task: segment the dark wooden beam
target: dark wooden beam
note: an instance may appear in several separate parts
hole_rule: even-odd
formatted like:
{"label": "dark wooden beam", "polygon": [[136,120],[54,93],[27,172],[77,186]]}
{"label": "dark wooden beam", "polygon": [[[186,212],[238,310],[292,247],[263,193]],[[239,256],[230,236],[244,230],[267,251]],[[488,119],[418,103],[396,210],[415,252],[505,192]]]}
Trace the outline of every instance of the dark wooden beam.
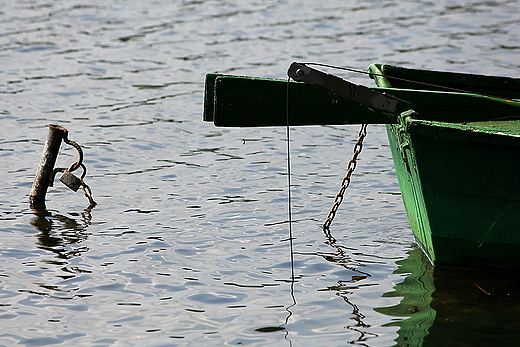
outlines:
{"label": "dark wooden beam", "polygon": [[347,99],[302,83],[279,80],[210,74],[206,78],[206,84],[204,106],[204,121],[214,121],[216,126],[233,127],[279,126],[287,125],[287,108],[289,112],[289,125],[295,126],[308,125],[326,125],[374,123],[383,124],[396,122],[397,117],[377,110],[373,110]]}
{"label": "dark wooden beam", "polygon": [[366,124],[388,124],[397,123],[398,115],[409,105],[416,112],[413,117],[425,120],[448,122],[461,122],[520,119],[520,102],[473,94],[419,90],[413,90],[386,88],[367,88],[370,92],[393,96],[403,101],[395,114],[375,109],[368,105],[347,98],[301,82],[215,74],[207,74],[204,103],[204,121],[214,122],[215,126],[232,127],[284,126],[288,124],[292,126],[317,125]]}

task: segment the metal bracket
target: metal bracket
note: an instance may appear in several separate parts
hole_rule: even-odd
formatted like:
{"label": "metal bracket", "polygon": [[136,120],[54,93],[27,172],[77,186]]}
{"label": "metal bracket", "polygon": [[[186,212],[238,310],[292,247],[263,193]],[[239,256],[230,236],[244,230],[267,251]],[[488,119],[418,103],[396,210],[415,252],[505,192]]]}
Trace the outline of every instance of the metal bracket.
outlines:
{"label": "metal bracket", "polygon": [[341,78],[312,68],[302,63],[293,62],[290,66],[287,73],[289,77],[297,81],[309,84],[341,96],[370,108],[378,110],[394,115],[398,115],[403,112],[412,108],[411,104],[405,101],[388,94],[379,92],[370,88],[347,81]]}

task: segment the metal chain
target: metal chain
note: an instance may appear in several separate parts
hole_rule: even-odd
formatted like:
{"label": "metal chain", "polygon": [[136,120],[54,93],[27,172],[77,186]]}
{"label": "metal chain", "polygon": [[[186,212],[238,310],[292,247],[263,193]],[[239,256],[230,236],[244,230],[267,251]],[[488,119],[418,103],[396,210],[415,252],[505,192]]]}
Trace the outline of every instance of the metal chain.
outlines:
{"label": "metal chain", "polygon": [[86,167],[82,162],[80,166],[83,168],[83,173],[80,179],[82,183],[82,188],[85,195],[89,200],[90,204],[89,208],[92,208],[96,206],[97,204],[94,200],[92,196],[92,192],[89,186],[83,180],[86,175],[87,171]]}
{"label": "metal chain", "polygon": [[64,168],[55,168],[52,172],[49,181],[49,186],[53,186],[54,179],[57,172],[63,172],[67,170],[70,172],[77,170],[80,166],[83,170],[83,172],[80,179],[82,188],[85,195],[89,200],[90,203],[89,210],[97,205],[92,196],[92,192],[90,188],[84,181],[87,171],[86,167],[83,162],[84,155],[81,146],[77,143],[69,139],[68,138],[68,132],[65,128],[65,133],[63,137],[63,141],[67,144],[73,146],[78,152],[79,157],[77,162],[73,163],[68,169]]}
{"label": "metal chain", "polygon": [[89,208],[92,208],[96,206],[97,204],[94,200],[92,196],[92,193],[90,188],[82,179],[82,188],[85,195],[89,200],[90,204]]}
{"label": "metal chain", "polygon": [[75,171],[77,169],[81,166],[82,166],[83,157],[83,153],[82,149],[79,144],[73,141],[68,139],[68,131],[66,131],[63,137],[63,141],[67,144],[73,146],[78,152],[79,157],[78,161],[74,163],[69,167],[68,171],[71,172]]}
{"label": "metal chain", "polygon": [[326,220],[323,225],[323,231],[328,232],[331,224],[341,203],[342,203],[344,194],[350,183],[351,176],[356,167],[358,157],[361,152],[363,145],[363,141],[366,135],[367,124],[362,124],[361,128],[359,132],[359,137],[354,147],[354,153],[351,159],[348,164],[346,176],[342,179],[341,187],[336,197],[333,205],[328,215]]}

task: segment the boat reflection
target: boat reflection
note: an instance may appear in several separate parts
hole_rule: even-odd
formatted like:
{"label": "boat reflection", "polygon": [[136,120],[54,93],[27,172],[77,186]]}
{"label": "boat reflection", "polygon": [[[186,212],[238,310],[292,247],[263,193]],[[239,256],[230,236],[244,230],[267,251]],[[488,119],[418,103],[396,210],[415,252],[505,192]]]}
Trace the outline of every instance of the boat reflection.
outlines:
{"label": "boat reflection", "polygon": [[45,205],[41,205],[31,208],[35,218],[30,221],[31,225],[40,232],[37,236],[37,247],[55,253],[57,258],[62,259],[71,259],[89,250],[88,248],[80,245],[88,236],[87,228],[91,223],[91,210],[87,209],[82,212],[77,214],[77,219],[66,216],[58,213],[54,213],[46,209]]}
{"label": "boat reflection", "polygon": [[395,340],[397,346],[421,346],[431,327],[436,317],[436,311],[431,307],[432,297],[435,290],[433,276],[434,268],[425,257],[421,249],[416,248],[408,252],[408,257],[402,260],[395,262],[400,266],[394,272],[394,274],[408,274],[403,281],[394,287],[394,291],[385,293],[381,297],[402,297],[401,301],[398,305],[380,308],[374,308],[375,311],[389,316],[394,317],[390,323],[385,324],[385,326],[397,326],[401,328],[398,331],[399,337]]}
{"label": "boat reflection", "polygon": [[419,248],[409,251],[407,258],[397,262],[399,266],[394,274],[408,274],[405,279],[394,287],[394,291],[383,294],[383,297],[403,297],[398,305],[373,309],[393,318],[385,325],[400,327],[395,346],[479,346],[498,345],[505,346],[520,345],[520,273],[512,272],[432,266]]}

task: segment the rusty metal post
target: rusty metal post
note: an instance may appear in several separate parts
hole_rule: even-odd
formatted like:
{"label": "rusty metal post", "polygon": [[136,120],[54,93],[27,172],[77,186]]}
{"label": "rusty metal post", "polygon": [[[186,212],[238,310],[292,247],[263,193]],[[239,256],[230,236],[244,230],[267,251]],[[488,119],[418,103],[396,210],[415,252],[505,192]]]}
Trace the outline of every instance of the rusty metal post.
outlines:
{"label": "rusty metal post", "polygon": [[45,202],[45,198],[49,184],[49,180],[55,164],[61,144],[62,140],[67,134],[67,129],[60,126],[51,124],[49,127],[49,131],[38,170],[37,171],[30,195],[30,204],[33,206]]}

